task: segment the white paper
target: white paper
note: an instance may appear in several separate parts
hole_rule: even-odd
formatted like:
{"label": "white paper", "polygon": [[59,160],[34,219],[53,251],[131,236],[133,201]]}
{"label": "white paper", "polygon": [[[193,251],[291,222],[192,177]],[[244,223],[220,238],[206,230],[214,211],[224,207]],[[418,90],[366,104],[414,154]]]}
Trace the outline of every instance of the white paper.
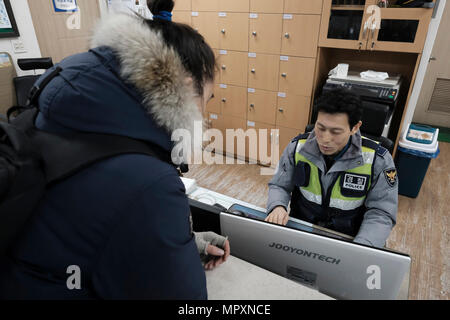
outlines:
{"label": "white paper", "polygon": [[6,10],[6,7],[3,0],[0,0],[0,28],[5,28],[9,29],[12,28],[11,21],[10,23],[9,17]]}

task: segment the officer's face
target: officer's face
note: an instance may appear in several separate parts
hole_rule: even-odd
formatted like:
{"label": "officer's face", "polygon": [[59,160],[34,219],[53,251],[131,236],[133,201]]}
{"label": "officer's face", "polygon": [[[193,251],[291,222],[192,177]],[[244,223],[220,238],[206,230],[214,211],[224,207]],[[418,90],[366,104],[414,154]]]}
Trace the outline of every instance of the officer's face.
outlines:
{"label": "officer's face", "polygon": [[325,155],[333,155],[339,153],[346,145],[351,135],[355,134],[359,129],[362,123],[361,121],[354,127],[350,129],[348,116],[345,113],[331,114],[319,112],[317,121],[315,125],[315,133],[320,151]]}

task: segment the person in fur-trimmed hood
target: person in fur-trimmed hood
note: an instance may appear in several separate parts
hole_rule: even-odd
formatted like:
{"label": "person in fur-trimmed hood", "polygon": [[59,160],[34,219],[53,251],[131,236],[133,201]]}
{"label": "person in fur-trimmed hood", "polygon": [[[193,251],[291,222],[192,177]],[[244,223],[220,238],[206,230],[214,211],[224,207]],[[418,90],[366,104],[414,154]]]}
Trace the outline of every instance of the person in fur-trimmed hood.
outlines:
{"label": "person in fur-trimmed hood", "polygon": [[[191,231],[189,206],[184,187],[174,166],[157,158],[140,154],[126,154],[98,162],[50,188],[46,193],[31,221],[13,249],[8,264],[0,266],[0,297],[11,299],[207,299],[206,281],[204,269],[210,269],[225,261],[229,254],[229,242],[224,238],[211,233],[194,237]],[[214,53],[198,33],[188,26],[171,22],[170,17],[174,4],[172,0],[148,1],[155,19],[149,21],[135,15],[115,14],[103,19],[96,28],[89,51],[66,58],[58,64],[63,70],[45,88],[39,98],[40,112],[36,120],[37,128],[50,132],[84,132],[112,134],[148,141],[170,154],[174,146],[170,136],[175,129],[186,129],[192,132],[194,121],[202,121],[202,111],[212,94],[215,66]],[[69,289],[68,283],[70,266],[77,266],[81,277],[81,288]],[[202,266],[199,252],[219,257]]]}

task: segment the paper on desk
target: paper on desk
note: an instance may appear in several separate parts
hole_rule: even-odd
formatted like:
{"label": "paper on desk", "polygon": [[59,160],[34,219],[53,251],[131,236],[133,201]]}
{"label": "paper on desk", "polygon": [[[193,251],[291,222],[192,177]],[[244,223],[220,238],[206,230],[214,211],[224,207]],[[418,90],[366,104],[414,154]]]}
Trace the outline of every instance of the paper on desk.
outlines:
{"label": "paper on desk", "polygon": [[194,179],[190,179],[182,177],[181,178],[181,179],[184,185],[186,190],[186,194],[188,195],[195,191],[197,189],[196,180]]}
{"label": "paper on desk", "polygon": [[385,80],[389,78],[389,74],[385,72],[378,72],[370,70],[363,72],[360,73],[361,78],[367,80],[374,81],[378,81],[380,82]]}

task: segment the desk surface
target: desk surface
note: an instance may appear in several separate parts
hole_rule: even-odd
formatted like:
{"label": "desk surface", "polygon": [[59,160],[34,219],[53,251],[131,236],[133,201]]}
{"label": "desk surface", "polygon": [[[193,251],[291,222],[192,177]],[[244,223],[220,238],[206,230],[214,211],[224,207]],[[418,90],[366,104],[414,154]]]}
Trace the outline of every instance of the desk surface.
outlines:
{"label": "desk surface", "polygon": [[235,257],[231,256],[226,262],[215,269],[210,271],[206,271],[208,294],[209,300],[332,300],[332,298],[317,291],[285,278]]}

